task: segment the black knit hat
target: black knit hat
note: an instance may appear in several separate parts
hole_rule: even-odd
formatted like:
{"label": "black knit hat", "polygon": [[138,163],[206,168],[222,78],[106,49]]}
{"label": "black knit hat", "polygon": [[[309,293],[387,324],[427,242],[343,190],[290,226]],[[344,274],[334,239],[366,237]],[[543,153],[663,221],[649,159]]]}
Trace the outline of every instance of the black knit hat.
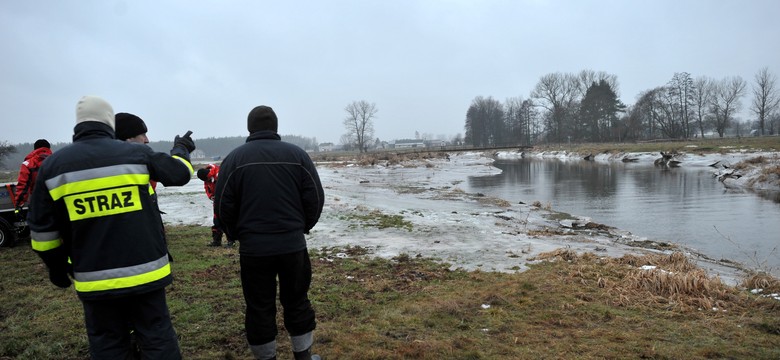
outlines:
{"label": "black knit hat", "polygon": [[267,106],[257,106],[249,112],[247,119],[247,125],[249,133],[266,130],[271,130],[277,133],[278,127],[278,120],[276,115],[272,108]]}
{"label": "black knit hat", "polygon": [[45,139],[38,139],[34,144],[34,149],[42,148],[42,147],[46,148],[50,148],[50,143]]}
{"label": "black knit hat", "polygon": [[148,132],[147,128],[143,120],[138,116],[128,113],[117,113],[115,116],[115,134],[117,139],[121,140],[125,140]]}
{"label": "black knit hat", "polygon": [[204,182],[208,180],[209,169],[205,168],[202,168],[197,171],[197,177]]}

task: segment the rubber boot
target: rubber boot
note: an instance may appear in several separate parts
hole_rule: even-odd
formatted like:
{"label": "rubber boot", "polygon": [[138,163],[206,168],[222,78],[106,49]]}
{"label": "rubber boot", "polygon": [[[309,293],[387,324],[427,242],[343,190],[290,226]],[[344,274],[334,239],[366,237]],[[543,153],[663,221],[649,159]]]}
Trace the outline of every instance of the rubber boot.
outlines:
{"label": "rubber boot", "polygon": [[222,231],[216,228],[212,227],[212,242],[208,244],[208,246],[215,247],[217,247],[221,245]]}
{"label": "rubber boot", "polygon": [[263,344],[259,345],[250,345],[250,349],[252,353],[254,358],[260,360],[277,360],[276,353],[276,342],[275,340],[268,343]]}
{"label": "rubber boot", "polygon": [[321,360],[321,356],[314,354],[313,356],[311,353],[311,347],[301,352],[294,352],[294,359],[297,360]]}

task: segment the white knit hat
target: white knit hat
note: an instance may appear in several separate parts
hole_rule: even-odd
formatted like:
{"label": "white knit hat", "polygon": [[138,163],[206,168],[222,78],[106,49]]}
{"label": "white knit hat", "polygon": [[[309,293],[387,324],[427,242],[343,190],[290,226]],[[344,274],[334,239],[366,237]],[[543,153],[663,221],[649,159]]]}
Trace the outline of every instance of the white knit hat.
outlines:
{"label": "white knit hat", "polygon": [[110,126],[113,129],[115,129],[115,117],[113,109],[110,104],[100,97],[94,96],[83,96],[78,102],[76,112],[76,123],[79,124],[83,122],[91,121],[103,123]]}

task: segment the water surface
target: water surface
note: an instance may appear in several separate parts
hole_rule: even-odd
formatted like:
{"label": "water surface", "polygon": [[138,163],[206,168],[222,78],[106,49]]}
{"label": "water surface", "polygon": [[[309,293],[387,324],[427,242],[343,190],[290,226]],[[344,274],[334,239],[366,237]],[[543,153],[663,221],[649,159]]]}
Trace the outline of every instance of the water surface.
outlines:
{"label": "water surface", "polygon": [[499,175],[469,178],[467,186],[469,192],[479,192],[514,202],[521,201],[527,203],[539,201],[555,210],[590,217],[593,221],[622,229],[652,240],[673,242],[686,246],[714,259],[729,259],[756,268],[771,269],[774,274],[780,273],[780,193],[756,193],[748,191],[728,191],[712,175],[713,169],[708,167],[662,168],[642,163],[606,163],[583,161],[566,161],[555,159],[499,160],[493,164],[504,171]]}

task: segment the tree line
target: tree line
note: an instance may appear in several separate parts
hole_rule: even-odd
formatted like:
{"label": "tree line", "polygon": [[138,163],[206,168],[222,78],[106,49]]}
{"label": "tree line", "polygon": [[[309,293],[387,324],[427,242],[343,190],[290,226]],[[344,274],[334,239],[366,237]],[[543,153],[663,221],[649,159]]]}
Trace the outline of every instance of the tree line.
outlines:
{"label": "tree line", "polygon": [[[640,93],[635,104],[628,106],[619,101],[619,87],[617,77],[609,73],[584,70],[579,73],[553,73],[542,76],[526,100],[521,97],[509,98],[503,103],[491,97],[476,96],[466,112],[465,127],[465,143],[477,146],[530,145],[540,142],[614,142],[659,139],[686,139],[705,136],[712,132],[723,138],[729,129],[742,136],[744,124],[735,117],[742,108],[742,101],[748,90],[748,83],[737,75],[715,80],[705,76],[694,78],[687,72],[675,73],[667,83]],[[751,88],[752,98],[748,109],[757,116],[748,126],[759,134],[777,134],[780,126],[780,114],[777,107],[780,102],[775,76],[764,68],[757,72]]]}

